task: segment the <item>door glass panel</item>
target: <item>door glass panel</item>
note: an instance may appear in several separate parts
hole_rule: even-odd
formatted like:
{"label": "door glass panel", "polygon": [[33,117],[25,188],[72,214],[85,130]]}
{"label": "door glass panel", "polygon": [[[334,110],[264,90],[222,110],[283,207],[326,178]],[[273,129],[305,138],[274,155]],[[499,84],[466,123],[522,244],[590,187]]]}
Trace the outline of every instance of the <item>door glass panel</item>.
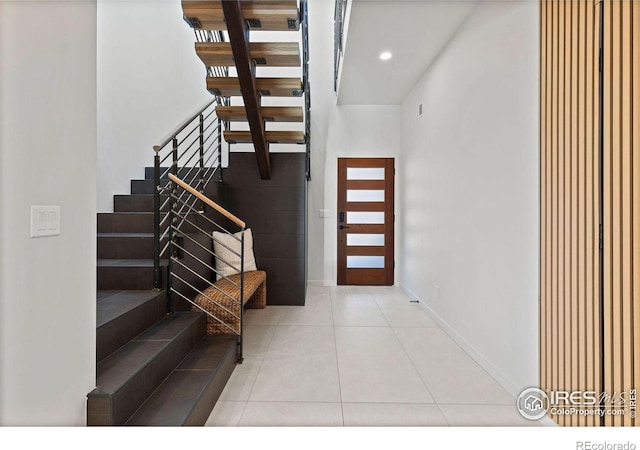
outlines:
{"label": "door glass panel", "polygon": [[384,246],[384,242],[385,238],[384,234],[347,234],[347,246]]}
{"label": "door glass panel", "polygon": [[354,269],[360,268],[365,269],[384,269],[384,256],[347,256],[347,268]]}
{"label": "door glass panel", "polygon": [[347,202],[384,202],[385,198],[385,190],[347,190]]}
{"label": "door glass panel", "polygon": [[384,212],[361,212],[347,211],[347,224],[384,224]]}
{"label": "door glass panel", "polygon": [[384,180],[385,172],[385,168],[347,168],[347,180]]}

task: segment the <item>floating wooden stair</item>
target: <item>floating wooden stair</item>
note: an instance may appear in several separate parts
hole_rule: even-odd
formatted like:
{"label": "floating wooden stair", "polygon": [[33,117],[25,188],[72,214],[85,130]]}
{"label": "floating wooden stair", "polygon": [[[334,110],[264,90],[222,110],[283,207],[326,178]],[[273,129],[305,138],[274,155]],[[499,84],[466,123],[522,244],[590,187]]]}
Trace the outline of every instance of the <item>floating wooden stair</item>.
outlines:
{"label": "floating wooden stair", "polygon": [[[256,86],[261,96],[292,97],[297,97],[302,96],[303,92],[301,79],[295,78],[256,78]],[[215,95],[226,96],[242,96],[240,85],[238,78],[230,77],[208,77],[206,81],[208,91]]]}
{"label": "floating wooden stair", "polygon": [[[266,139],[269,144],[275,143],[294,144],[305,144],[305,134],[301,131],[266,131],[265,134]],[[224,138],[227,142],[239,144],[240,143],[252,143],[251,131],[228,131],[230,130],[224,132]]]}
{"label": "floating wooden stair", "polygon": [[[304,117],[302,107],[260,107],[263,120],[270,122],[303,122]],[[244,106],[218,106],[216,109],[216,113],[221,120],[232,122],[247,122],[247,115]]]}
{"label": "floating wooden stair", "polygon": [[[224,97],[242,97],[244,106],[216,107],[217,116],[224,122],[245,122],[250,130],[226,130],[224,135],[227,142],[233,144],[241,143],[253,145],[261,179],[271,179],[269,151],[270,144],[306,144],[308,152],[309,110],[308,86],[302,86],[308,77],[308,36],[307,25],[308,9],[306,0],[182,0],[184,20],[195,30],[225,31],[213,35],[196,32],[195,52],[206,67],[235,67],[236,77],[207,76],[206,81],[207,90],[213,95]],[[250,38],[261,31],[285,31],[302,32],[290,42],[269,42],[268,33],[263,35],[262,42],[250,42]],[[265,122],[305,123],[305,131],[265,131]],[[267,97],[305,97],[304,106],[292,106],[289,101],[280,107],[274,102],[264,107],[260,98]],[[256,65],[274,68],[270,78],[256,78]],[[277,77],[278,68],[300,67],[302,73],[296,78],[291,77],[289,71],[283,72],[284,77]]]}
{"label": "floating wooden stair", "polygon": [[[298,9],[296,0],[266,0],[258,1],[244,0],[242,4],[242,13],[250,29],[254,30],[275,31],[298,31],[300,26]],[[226,24],[222,8],[221,1],[193,0],[184,0],[182,6],[185,20],[194,28],[208,30],[226,30]]]}
{"label": "floating wooden stair", "polygon": [[[255,42],[250,44],[250,58],[254,61],[256,65],[278,67],[295,67],[301,64],[299,47],[298,43],[292,42],[259,43]],[[231,66],[235,65],[231,44],[227,42],[210,42],[201,43],[199,42],[195,44],[196,53],[206,66]]]}

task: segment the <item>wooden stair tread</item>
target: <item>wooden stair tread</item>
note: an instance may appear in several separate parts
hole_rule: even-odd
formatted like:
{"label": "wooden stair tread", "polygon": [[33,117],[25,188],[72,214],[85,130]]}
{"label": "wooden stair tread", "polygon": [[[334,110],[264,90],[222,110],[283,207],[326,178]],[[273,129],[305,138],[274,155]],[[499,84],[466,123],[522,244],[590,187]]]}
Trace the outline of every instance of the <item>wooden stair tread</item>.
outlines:
{"label": "wooden stair tread", "polygon": [[[266,140],[270,143],[284,143],[301,144],[305,143],[305,134],[301,131],[266,131],[265,134]],[[232,131],[228,130],[224,132],[224,139],[230,143],[251,143],[253,142],[250,131]]]}
{"label": "wooden stair tread", "polygon": [[[298,31],[300,26],[299,13],[296,0],[262,0],[258,1],[246,0],[242,2],[242,12],[244,17],[252,30],[277,31]],[[182,7],[185,19],[192,27],[207,30],[226,30],[226,25],[220,0],[215,1],[207,0],[183,0]]]}
{"label": "wooden stair tread", "polygon": [[[303,95],[302,84],[300,78],[256,78],[256,87],[262,96],[291,97],[298,97]],[[213,95],[230,96],[240,96],[242,95],[238,78],[234,77],[208,77],[206,80],[207,88]]]}
{"label": "wooden stair tread", "polygon": [[[254,42],[250,44],[250,56],[258,66],[285,67],[300,67],[301,61],[298,42]],[[231,44],[227,42],[197,42],[195,45],[196,53],[206,66],[210,67],[219,66],[235,66]]]}
{"label": "wooden stair tread", "polygon": [[[303,122],[304,117],[302,107],[261,107],[261,115],[265,121],[274,122]],[[216,113],[220,120],[238,122],[246,122],[247,118],[246,111],[244,106],[218,106],[216,109]]]}

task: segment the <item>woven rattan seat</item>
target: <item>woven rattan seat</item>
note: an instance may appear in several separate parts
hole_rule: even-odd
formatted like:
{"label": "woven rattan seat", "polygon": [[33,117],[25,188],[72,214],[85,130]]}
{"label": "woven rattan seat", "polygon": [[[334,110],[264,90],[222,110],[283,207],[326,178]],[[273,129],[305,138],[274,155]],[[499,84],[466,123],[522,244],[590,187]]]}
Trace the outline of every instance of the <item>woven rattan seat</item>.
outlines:
{"label": "woven rattan seat", "polygon": [[[240,286],[241,278],[240,273],[224,279],[220,279],[212,286],[208,288],[194,299],[194,303],[200,307],[192,306],[193,311],[201,311],[201,308],[221,320],[224,324],[207,315],[207,334],[240,334],[240,322],[238,318],[240,314],[240,289],[236,286]],[[250,271],[244,273],[244,295],[243,304],[246,308],[255,309],[266,308],[266,271]]]}

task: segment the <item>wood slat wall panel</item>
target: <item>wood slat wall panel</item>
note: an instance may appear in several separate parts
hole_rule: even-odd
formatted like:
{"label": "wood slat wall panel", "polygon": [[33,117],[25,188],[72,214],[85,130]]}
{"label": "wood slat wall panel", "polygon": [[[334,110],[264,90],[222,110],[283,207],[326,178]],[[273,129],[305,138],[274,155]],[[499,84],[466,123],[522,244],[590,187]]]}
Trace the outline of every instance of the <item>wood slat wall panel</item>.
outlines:
{"label": "wood slat wall panel", "polygon": [[[539,250],[540,260],[540,325],[546,323],[548,312],[547,304],[548,300],[548,278],[547,273],[548,267],[547,254],[548,250],[547,241],[548,200],[547,195],[548,190],[546,185],[548,176],[548,168],[547,164],[549,147],[547,130],[549,117],[549,98],[548,94],[549,84],[546,77],[542,76],[540,80],[540,115],[539,120],[541,125],[540,148],[540,220],[539,224],[540,230],[540,246]],[[549,41],[547,22],[548,18],[547,10],[541,2],[540,7],[540,68],[541,74],[546,74],[548,65],[547,63],[548,57],[547,49]],[[546,361],[549,356],[547,345],[548,341],[546,333],[540,333],[539,340],[540,356],[539,377],[542,385],[546,384],[548,378]]]}
{"label": "wood slat wall panel", "polygon": [[[637,387],[638,350],[634,330],[638,320],[640,298],[634,285],[637,275],[635,243],[640,237],[638,230],[638,207],[634,195],[639,194],[633,161],[639,157],[640,148],[635,142],[635,136],[638,132],[640,118],[634,105],[639,101],[639,93],[635,88],[638,74],[633,71],[638,65],[638,54],[634,47],[640,23],[634,10],[639,6],[630,0],[604,2],[605,49],[604,70],[605,77],[604,86],[605,101],[605,138],[604,147],[605,177],[603,186],[605,226],[604,257],[606,268],[603,281],[605,295],[604,310],[605,372],[604,386],[607,393],[627,393]],[[637,425],[635,421],[628,412],[624,416],[606,417],[606,425]]]}
{"label": "wood slat wall panel", "polygon": [[[541,244],[541,288],[541,386],[545,391],[598,389],[600,367],[597,323],[598,300],[596,280],[599,272],[597,247],[598,201],[596,173],[597,145],[597,47],[595,2],[574,1],[541,1],[541,114],[540,118],[541,130]],[[597,419],[574,416],[552,416],[560,425],[598,425]]]}
{"label": "wood slat wall panel", "polygon": [[[640,3],[629,0],[550,1],[540,3],[540,68],[541,72],[540,99],[541,152],[540,159],[541,204],[540,331],[540,382],[543,390],[590,390],[611,395],[623,393],[627,395],[640,384],[640,285]],[[562,425],[598,425],[602,422],[596,417],[551,417]],[[637,425],[638,421],[628,412],[622,416],[608,416],[602,421],[606,425]],[[603,50],[602,76],[600,75],[598,55],[601,43]],[[600,222],[603,228],[603,247],[600,255]],[[602,104],[600,104],[600,85],[602,81]]]}

